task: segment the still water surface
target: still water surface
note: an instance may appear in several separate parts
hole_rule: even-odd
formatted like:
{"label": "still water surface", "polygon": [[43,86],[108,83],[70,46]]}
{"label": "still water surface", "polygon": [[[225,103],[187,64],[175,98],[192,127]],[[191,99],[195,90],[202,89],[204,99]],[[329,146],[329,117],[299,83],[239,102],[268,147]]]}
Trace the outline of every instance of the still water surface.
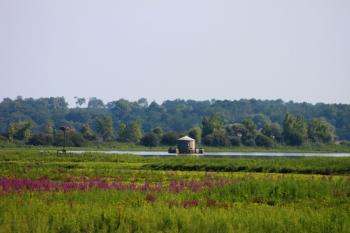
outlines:
{"label": "still water surface", "polygon": [[[201,156],[237,156],[266,157],[350,157],[350,153],[301,153],[293,152],[289,153],[283,152],[206,152],[203,154],[198,155]],[[107,151],[102,150],[90,151],[85,151],[81,150],[79,151],[67,151],[67,153],[73,153],[77,154],[88,153],[92,153],[115,154],[128,154],[146,156],[175,156],[175,154],[171,154],[167,152],[163,151],[119,151],[115,150]]]}

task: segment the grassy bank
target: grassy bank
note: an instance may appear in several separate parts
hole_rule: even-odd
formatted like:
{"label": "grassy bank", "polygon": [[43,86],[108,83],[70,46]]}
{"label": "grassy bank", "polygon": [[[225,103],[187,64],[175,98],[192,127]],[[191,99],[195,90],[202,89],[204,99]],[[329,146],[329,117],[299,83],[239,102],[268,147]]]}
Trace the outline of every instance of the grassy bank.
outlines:
{"label": "grassy bank", "polygon": [[[330,152],[337,153],[350,153],[350,145],[322,145],[308,144],[310,145],[298,146],[281,146],[281,145],[273,147],[249,147],[245,146],[233,147],[216,147],[198,146],[204,148],[208,152],[282,152],[286,153],[291,152],[300,152],[307,153],[318,152],[325,153]],[[169,146],[146,147],[139,145],[124,143],[105,143],[99,145],[80,147],[67,147],[68,150],[84,150],[88,151],[105,150],[135,151],[168,151]],[[56,150],[61,149],[61,147],[45,146],[34,146],[24,145],[6,144],[2,144],[0,148],[5,149],[10,149],[17,150],[21,149],[26,150],[36,150],[40,149],[49,150]]]}

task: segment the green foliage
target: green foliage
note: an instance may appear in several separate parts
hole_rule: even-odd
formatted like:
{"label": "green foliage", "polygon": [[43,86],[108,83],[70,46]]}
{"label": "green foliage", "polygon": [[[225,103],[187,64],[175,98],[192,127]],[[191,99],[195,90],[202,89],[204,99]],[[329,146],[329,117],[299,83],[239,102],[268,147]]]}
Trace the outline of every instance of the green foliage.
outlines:
{"label": "green foliage", "polygon": [[[61,232],[191,232],[205,233],[218,232],[222,233],[231,232],[276,232],[347,233],[350,227],[350,217],[349,180],[348,176],[276,174],[278,172],[322,173],[326,171],[335,174],[350,174],[350,158],[217,158],[195,157],[145,157],[130,155],[105,155],[92,153],[82,154],[58,155],[54,153],[25,150],[0,151],[0,178],[9,177],[44,180],[43,176],[54,182],[80,181],[89,178],[103,177],[107,182],[115,179],[133,185],[159,185],[160,191],[137,191],[99,188],[87,190],[64,191],[38,191],[26,190],[7,194],[0,191],[0,233]],[[192,190],[195,186],[183,191],[169,191],[171,181],[193,184],[204,183],[202,190]],[[243,171],[256,171],[261,173],[241,173],[227,172],[234,168]],[[212,182],[218,182],[223,184],[210,188]],[[155,197],[150,203],[148,196]],[[161,169],[172,170],[177,171],[165,171]]]}
{"label": "green foliage", "polygon": [[141,125],[139,121],[134,121],[127,125],[126,125],[122,123],[119,127],[119,136],[118,140],[122,141],[123,142],[129,142],[136,143],[140,142],[140,141],[142,137],[142,132]]}
{"label": "green foliage", "polygon": [[158,135],[153,132],[151,132],[147,134],[142,137],[141,142],[142,145],[147,147],[151,147],[150,148],[158,146],[160,142],[160,138],[159,135]]}
{"label": "green foliage", "polygon": [[53,135],[54,131],[54,124],[52,120],[50,119],[48,119],[42,128],[41,132],[49,135]]}
{"label": "green foliage", "polygon": [[155,127],[157,128],[152,129],[152,132],[156,134],[156,136],[157,134],[159,138],[161,138],[163,134],[163,132],[161,128],[159,127]]}
{"label": "green foliage", "polygon": [[197,127],[193,127],[192,130],[191,128],[188,134],[190,137],[196,140],[196,144],[199,145],[201,144],[202,136],[202,131],[200,127],[196,126]]}
{"label": "green foliage", "polygon": [[273,139],[274,140],[279,143],[281,143],[283,139],[282,134],[282,129],[278,123],[267,123],[269,124],[265,124],[261,131],[262,134],[268,137]]}
{"label": "green foliage", "polygon": [[95,97],[90,97],[92,98],[89,98],[88,104],[88,108],[93,109],[103,109],[105,106],[102,100],[99,99]]}
{"label": "green foliage", "polygon": [[220,118],[219,114],[215,113],[217,114],[213,114],[209,117],[204,117],[202,121],[202,133],[205,138],[206,136],[217,132],[221,132],[224,131],[224,127]]}
{"label": "green foliage", "polygon": [[270,147],[274,146],[274,141],[273,139],[269,137],[264,135],[265,134],[258,134],[255,139],[255,144],[258,146],[266,147]]}
{"label": "green foliage", "polygon": [[[306,120],[322,117],[335,126],[339,139],[350,139],[350,105],[340,104],[318,104],[314,105],[305,103],[284,102],[281,100],[266,101],[253,99],[243,99],[235,101],[222,101],[218,100],[212,101],[175,100],[171,101],[166,101],[161,104],[153,103],[149,105],[145,99],[135,102],[124,100],[113,101],[104,105],[102,101],[95,98],[90,99],[89,103],[87,108],[73,108],[69,109],[67,103],[63,97],[57,98],[41,98],[37,99],[27,98],[28,99],[19,98],[12,100],[6,97],[0,104],[0,133],[5,134],[10,123],[21,121],[24,119],[32,119],[38,130],[48,119],[52,119],[56,127],[68,122],[76,129],[80,129],[82,123],[93,122],[97,115],[101,115],[112,116],[113,122],[116,127],[122,122],[128,124],[136,119],[142,123],[144,132],[148,132],[152,129],[158,126],[167,131],[185,132],[195,125],[200,125],[203,117],[208,116],[215,113],[219,113],[224,123],[240,122],[247,117],[251,117],[259,129],[263,126],[263,122],[270,121],[278,123],[282,125],[286,112],[295,115],[303,115]],[[96,129],[92,123],[92,127],[95,131]]]}
{"label": "green foliage", "polygon": [[73,132],[69,132],[67,135],[69,140],[68,139],[69,146],[81,147],[87,144],[86,143],[86,142],[83,136],[81,136],[83,135],[74,131]]}
{"label": "green foliage", "polygon": [[283,125],[283,135],[285,143],[288,145],[296,146],[304,144],[307,140],[307,124],[303,116],[294,116],[290,114],[286,114]]}
{"label": "green foliage", "polygon": [[214,114],[209,117],[204,117],[202,121],[202,134],[203,142],[205,145],[214,146],[228,146],[230,145],[230,141],[226,134],[226,132],[223,124],[220,118],[219,114]]}
{"label": "green foliage", "polygon": [[84,139],[89,140],[91,141],[96,139],[96,133],[91,129],[90,124],[86,123],[84,124],[83,125],[81,129],[81,133]]}
{"label": "green foliage", "polygon": [[252,119],[248,118],[247,118],[242,121],[242,124],[245,128],[246,129],[242,135],[242,141],[244,145],[249,146],[254,146],[255,144],[255,139],[257,135],[257,131],[256,126]]}
{"label": "green foliage", "polygon": [[220,131],[216,131],[216,132],[210,134],[204,137],[203,142],[205,145],[217,147],[215,146],[230,146],[231,144],[231,143],[225,132]]}
{"label": "green foliage", "polygon": [[86,99],[84,98],[74,97],[76,100],[76,104],[79,108],[80,107],[84,104],[86,103]]}
{"label": "green foliage", "polygon": [[173,132],[168,132],[163,135],[161,140],[161,144],[171,146],[173,146],[177,144],[177,140],[179,137],[177,133]]}
{"label": "green foliage", "polygon": [[247,131],[246,127],[242,124],[240,123],[236,123],[231,125],[230,125],[226,127],[226,130],[229,136],[234,136],[239,137],[241,138],[244,134],[248,133],[245,131]]}
{"label": "green foliage", "polygon": [[10,141],[13,141],[14,139],[18,140],[22,140],[26,142],[31,138],[32,134],[33,122],[31,121],[18,121],[20,122],[11,123],[8,129],[8,137]]}
{"label": "green foliage", "polygon": [[103,139],[105,141],[111,140],[112,139],[114,135],[113,130],[113,124],[112,119],[111,117],[103,116],[98,116],[96,119],[96,123],[97,131],[96,131],[99,137]]}
{"label": "green foliage", "polygon": [[241,146],[242,142],[241,143],[241,138],[237,136],[231,136],[230,138],[230,142],[232,146],[237,146],[235,147],[240,146]]}
{"label": "green foliage", "polygon": [[335,130],[334,126],[333,126],[324,119],[322,118],[320,119],[314,119],[309,122],[308,129],[308,133],[309,137],[313,142],[318,143],[330,143],[334,142],[336,134],[335,135]]}
{"label": "green foliage", "polygon": [[53,145],[54,143],[54,138],[53,134],[41,133],[40,131],[39,133],[35,133],[29,140],[29,144],[37,146],[40,145]]}
{"label": "green foliage", "polygon": [[183,157],[181,158],[168,158],[161,160],[156,160],[148,164],[144,165],[146,167],[159,170],[199,171],[228,172],[253,172],[276,173],[291,173],[314,174],[321,174],[325,175],[334,174],[350,174],[350,158],[274,158],[276,157],[268,158],[249,158],[241,157],[225,158],[221,157],[213,158],[209,157],[197,158]]}
{"label": "green foliage", "polygon": [[[91,130],[96,132],[96,139],[91,135],[83,135],[90,145],[94,144],[98,145],[116,139],[120,142],[138,143],[142,136],[142,132],[150,132],[157,126],[165,132],[172,132],[182,135],[202,123],[202,137],[196,137],[197,144],[201,143],[201,139],[212,145],[237,145],[255,146],[257,132],[274,139],[275,143],[282,144],[284,137],[286,145],[300,145],[308,142],[318,144],[334,142],[335,134],[332,129],[333,124],[337,133],[336,138],[340,140],[350,138],[350,107],[346,105],[332,105],[320,104],[314,105],[303,103],[284,102],[280,100],[272,101],[251,100],[225,101],[214,100],[210,101],[186,101],[182,100],[166,101],[161,104],[153,102],[149,105],[145,98],[134,102],[122,99],[105,104],[97,98],[90,98],[87,108],[80,105],[84,100],[79,100],[80,108],[68,108],[64,98],[52,98],[28,99],[18,98],[14,100],[6,98],[0,103],[0,134],[9,139],[10,143],[39,145],[44,143],[56,145],[56,138],[52,139],[53,130],[63,125],[69,125],[80,132],[88,123]],[[18,128],[14,127],[17,123],[25,121],[33,121],[32,134],[29,130],[21,132],[26,134],[26,139],[17,139],[13,137],[24,138],[19,132]],[[292,117],[297,114],[304,117],[304,120],[284,121],[287,111]],[[323,118],[331,125],[310,121],[315,118]],[[137,119],[141,130],[141,137],[139,130],[132,127]],[[281,136],[280,124],[287,130]],[[305,135],[305,122],[310,122]],[[114,132],[119,126],[118,135],[114,137]],[[103,118],[107,119],[111,118],[112,122],[106,122]],[[190,132],[194,137],[196,132]],[[220,139],[214,142],[215,137]]]}
{"label": "green foliage", "polygon": [[264,128],[263,127],[267,124],[271,124],[271,120],[265,115],[263,114],[257,114],[252,117],[252,120],[258,129]]}

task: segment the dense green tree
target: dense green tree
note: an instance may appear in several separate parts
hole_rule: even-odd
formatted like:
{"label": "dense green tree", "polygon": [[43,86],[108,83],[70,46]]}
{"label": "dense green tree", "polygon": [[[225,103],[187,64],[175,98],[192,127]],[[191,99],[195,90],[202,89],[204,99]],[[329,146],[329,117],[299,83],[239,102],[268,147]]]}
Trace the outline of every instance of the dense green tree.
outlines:
{"label": "dense green tree", "polygon": [[213,114],[209,117],[204,117],[202,121],[202,133],[203,143],[210,146],[223,146],[231,144],[226,134],[224,126],[220,118],[219,114],[215,113],[216,114]]}
{"label": "dense green tree", "polygon": [[241,146],[242,142],[240,137],[234,136],[230,137],[229,137],[231,145],[234,146]]}
{"label": "dense green tree", "polygon": [[97,109],[103,109],[105,106],[102,100],[99,99],[95,97],[90,97],[92,98],[89,98],[88,104],[88,108]]}
{"label": "dense green tree", "polygon": [[193,127],[189,132],[189,136],[194,139],[196,140],[196,144],[199,145],[201,145],[202,131],[200,127],[196,126],[197,127]]}
{"label": "dense green tree", "polygon": [[139,121],[133,121],[131,124],[127,125],[127,129],[126,127],[127,133],[127,137],[129,142],[138,143],[142,137],[142,132],[141,125]]}
{"label": "dense green tree", "polygon": [[177,144],[178,134],[172,131],[170,132],[166,132],[168,133],[163,134],[161,141],[161,144],[166,145],[173,146]]}
{"label": "dense green tree", "polygon": [[54,137],[52,135],[43,133],[42,132],[38,132],[38,133],[33,134],[33,136],[29,139],[28,144],[33,145],[52,145],[54,142]]}
{"label": "dense green tree", "polygon": [[128,137],[127,132],[126,126],[127,128],[126,124],[122,123],[119,124],[118,135],[118,141],[125,142],[127,142],[128,138],[127,140]]}
{"label": "dense green tree", "polygon": [[148,102],[146,98],[140,98],[137,102],[138,105],[144,108],[147,108],[148,106]]}
{"label": "dense green tree", "polygon": [[53,135],[54,131],[54,124],[52,120],[50,119],[49,118],[43,126],[41,130],[41,132],[46,134]]}
{"label": "dense green tree", "polygon": [[15,140],[13,139],[20,140],[21,140],[25,142],[29,142],[28,141],[31,137],[32,136],[33,122],[29,120],[30,121],[22,121],[11,123],[9,127],[8,128],[8,139],[11,141]]}
{"label": "dense green tree", "polygon": [[236,123],[232,124],[226,127],[226,131],[229,136],[232,137],[237,137],[241,138],[243,135],[247,134],[247,130],[245,126],[243,124],[239,123]]}
{"label": "dense green tree", "polygon": [[271,121],[266,115],[262,114],[257,114],[252,117],[252,120],[258,129],[260,129],[264,127],[264,125],[272,123],[271,122]]}
{"label": "dense green tree", "polygon": [[86,142],[83,136],[81,135],[83,134],[80,134],[74,131],[72,131],[68,133],[69,137],[68,135],[68,145],[72,146],[79,147],[86,145]]}
{"label": "dense green tree", "polygon": [[215,132],[205,136],[203,140],[203,142],[205,145],[212,146],[230,146],[231,144],[229,138],[225,132],[221,131],[216,131],[218,132]]}
{"label": "dense green tree", "polygon": [[209,117],[204,117],[202,121],[202,134],[204,137],[215,132],[223,132],[224,130],[223,124],[220,118],[219,114],[215,113],[216,114],[213,114]]}
{"label": "dense green tree", "polygon": [[123,142],[127,142],[138,143],[142,137],[142,130],[141,125],[139,121],[134,121],[127,125],[123,123],[122,123],[119,125],[118,140]]}
{"label": "dense green tree", "polygon": [[159,127],[157,127],[151,130],[151,132],[155,134],[158,138],[157,141],[160,143],[162,139],[163,134],[163,130]]}
{"label": "dense green tree", "polygon": [[81,129],[81,133],[84,139],[91,141],[96,139],[96,134],[90,126],[90,124],[86,123],[84,124],[83,124]]}
{"label": "dense green tree", "polygon": [[105,141],[112,140],[114,135],[113,130],[113,125],[112,118],[107,116],[98,116],[96,119],[96,128],[97,128],[96,132],[99,137],[103,140]]}
{"label": "dense green tree", "polygon": [[13,142],[15,134],[16,134],[16,130],[15,123],[11,123],[8,127],[7,131],[8,139],[10,142]]}
{"label": "dense green tree", "polygon": [[40,131],[33,134],[31,138],[29,139],[28,143],[32,145],[52,145],[54,141],[54,126],[53,121],[49,119],[42,127]]}
{"label": "dense green tree", "polygon": [[303,116],[294,116],[290,114],[286,114],[283,124],[283,135],[284,141],[287,145],[298,146],[304,144],[307,140],[307,124]]}
{"label": "dense green tree", "polygon": [[75,102],[77,106],[78,107],[82,107],[82,105],[86,103],[86,99],[85,98],[75,97],[74,97],[76,100],[76,102]]}
{"label": "dense green tree", "polygon": [[282,130],[281,126],[277,123],[269,123],[265,124],[261,131],[262,134],[270,138],[271,138],[277,142],[280,143],[282,142]]}
{"label": "dense green tree", "polygon": [[251,118],[247,118],[242,121],[242,124],[245,128],[246,129],[242,135],[241,139],[244,145],[249,146],[255,146],[255,139],[257,135],[258,131],[257,132],[256,126],[252,119]]}
{"label": "dense green tree", "polygon": [[242,143],[242,136],[247,134],[247,130],[245,126],[243,124],[239,123],[233,123],[235,124],[228,125],[226,128],[226,132],[228,136],[232,146],[240,146]]}
{"label": "dense green tree", "polygon": [[[9,136],[7,130],[11,131],[10,124],[22,121],[32,120],[34,126],[33,129],[34,135],[42,131],[42,126],[50,119],[53,121],[56,127],[69,123],[73,128],[81,129],[82,125],[88,122],[93,130],[97,131],[98,125],[95,120],[97,116],[101,116],[112,117],[113,125],[118,126],[122,123],[129,125],[132,121],[139,120],[142,124],[142,131],[149,132],[156,127],[161,127],[165,132],[174,131],[177,133],[187,132],[194,125],[199,125],[204,121],[202,138],[216,131],[221,131],[224,125],[226,126],[233,122],[242,122],[243,119],[250,117],[257,126],[258,130],[263,130],[264,126],[261,127],[266,120],[283,125],[284,120],[286,113],[297,115],[302,115],[307,122],[315,118],[324,118],[336,128],[337,137],[340,140],[350,139],[350,105],[344,104],[317,104],[315,105],[306,103],[284,102],[281,100],[268,100],[244,99],[231,101],[225,100],[198,101],[188,100],[169,100],[159,104],[153,101],[149,106],[146,98],[139,101],[118,100],[110,102],[104,105],[102,101],[93,98],[87,106],[83,105],[79,108],[68,108],[68,104],[63,97],[56,98],[41,98],[37,99],[29,98],[15,98],[17,99],[4,98],[0,103],[0,134],[7,137]],[[211,115],[221,114],[218,120],[219,124],[214,124],[210,121]],[[227,132],[231,140],[237,141],[234,134]]]}
{"label": "dense green tree", "polygon": [[258,134],[255,139],[255,144],[258,146],[266,147],[270,147],[274,146],[274,140],[271,138],[263,134]]}
{"label": "dense green tree", "polygon": [[158,146],[160,141],[159,140],[159,136],[152,132],[150,132],[143,136],[141,140],[141,144],[144,146],[150,147],[150,148]]}
{"label": "dense green tree", "polygon": [[334,126],[332,125],[323,118],[319,118],[321,119],[314,119],[309,122],[308,127],[308,135],[312,142],[317,143],[330,143],[334,142],[335,138],[336,135]]}
{"label": "dense green tree", "polygon": [[156,134],[157,135],[159,135],[157,136],[161,138],[163,134],[163,130],[159,127],[155,127],[157,128],[152,129],[152,132]]}

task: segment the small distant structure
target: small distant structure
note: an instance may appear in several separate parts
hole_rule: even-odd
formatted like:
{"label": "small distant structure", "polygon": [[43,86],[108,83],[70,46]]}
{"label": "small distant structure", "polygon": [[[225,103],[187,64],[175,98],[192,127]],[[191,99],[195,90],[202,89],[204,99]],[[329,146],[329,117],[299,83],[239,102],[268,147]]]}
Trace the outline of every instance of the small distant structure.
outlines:
{"label": "small distant structure", "polygon": [[196,146],[195,139],[192,138],[188,136],[185,136],[180,138],[177,141],[177,148],[169,148],[168,152],[170,153],[183,154],[203,154],[205,150],[201,149],[197,149]]}

